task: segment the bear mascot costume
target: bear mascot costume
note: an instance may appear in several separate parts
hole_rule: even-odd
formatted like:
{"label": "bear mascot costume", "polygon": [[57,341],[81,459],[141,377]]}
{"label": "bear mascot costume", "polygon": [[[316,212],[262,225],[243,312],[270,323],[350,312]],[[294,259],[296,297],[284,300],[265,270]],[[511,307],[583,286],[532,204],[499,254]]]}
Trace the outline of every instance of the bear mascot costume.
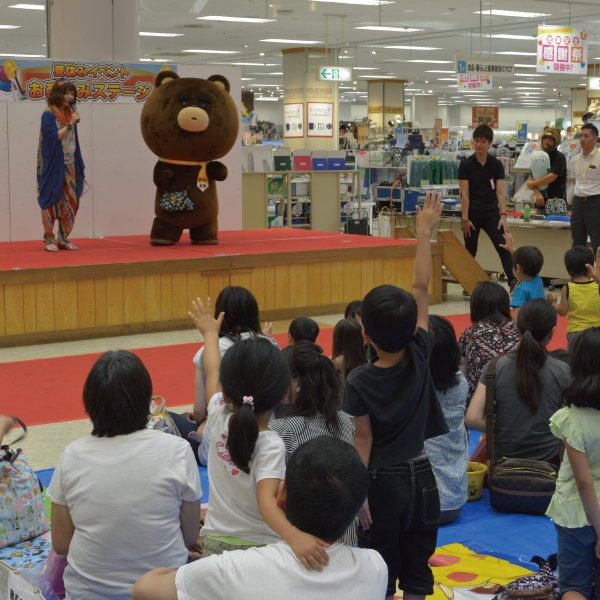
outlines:
{"label": "bear mascot costume", "polygon": [[154,170],[154,182],[157,188],[155,203],[155,215],[150,238],[151,244],[164,246],[177,243],[185,229],[189,229],[191,244],[218,244],[218,202],[216,182],[227,179],[227,167],[216,160],[225,156],[236,143],[239,124],[238,110],[229,93],[231,84],[222,75],[213,75],[207,79],[193,78],[181,78],[174,71],[164,70],[157,75],[154,90],[145,103],[141,117],[142,135],[148,147],[159,158]]}

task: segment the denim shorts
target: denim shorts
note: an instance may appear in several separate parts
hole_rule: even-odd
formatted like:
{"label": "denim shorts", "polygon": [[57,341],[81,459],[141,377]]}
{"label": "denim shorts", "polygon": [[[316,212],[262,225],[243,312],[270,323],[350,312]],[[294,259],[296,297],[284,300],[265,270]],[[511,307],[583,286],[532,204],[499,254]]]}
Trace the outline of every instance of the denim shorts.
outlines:
{"label": "denim shorts", "polygon": [[578,528],[566,528],[555,524],[558,535],[558,562],[559,584],[561,596],[566,592],[575,591],[585,596],[587,600],[600,600],[600,561],[595,555],[595,546],[598,538],[593,527],[589,526]]}
{"label": "denim shorts", "polygon": [[370,482],[368,497],[372,523],[369,529],[365,530],[359,525],[358,538],[358,547],[374,549],[380,553],[388,568],[388,585],[386,595],[395,595],[397,579],[403,592],[421,595],[433,595],[434,578],[428,561],[435,552],[440,514],[440,504],[437,484],[428,457],[423,458],[391,467],[369,469]]}

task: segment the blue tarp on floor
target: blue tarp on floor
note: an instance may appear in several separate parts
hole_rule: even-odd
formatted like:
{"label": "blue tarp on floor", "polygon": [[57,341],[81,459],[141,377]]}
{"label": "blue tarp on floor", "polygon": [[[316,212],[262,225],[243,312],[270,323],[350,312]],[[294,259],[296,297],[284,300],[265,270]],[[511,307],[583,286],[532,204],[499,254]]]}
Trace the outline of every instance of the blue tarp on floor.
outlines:
{"label": "blue tarp on floor", "polygon": [[[554,526],[550,519],[544,516],[515,515],[497,512],[490,507],[487,488],[479,501],[467,502],[459,518],[453,523],[439,529],[437,547],[453,543],[460,543],[466,540],[470,540],[493,552],[501,553],[529,561],[532,556],[537,555],[545,557],[557,552],[557,538]],[[202,504],[209,503],[209,486],[207,468],[199,467],[203,495],[201,500]],[[36,472],[40,480],[45,487],[49,485],[54,469],[45,469]],[[480,433],[471,431],[469,453],[473,451],[479,441]]]}

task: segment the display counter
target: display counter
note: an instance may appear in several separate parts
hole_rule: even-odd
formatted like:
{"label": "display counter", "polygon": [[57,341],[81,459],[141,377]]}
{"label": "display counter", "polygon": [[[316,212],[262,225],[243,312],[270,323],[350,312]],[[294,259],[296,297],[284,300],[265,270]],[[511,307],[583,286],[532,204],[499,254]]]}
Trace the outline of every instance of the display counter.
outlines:
{"label": "display counter", "polygon": [[[532,221],[525,223],[522,219],[508,216],[509,231],[513,235],[515,247],[529,245],[538,247],[544,256],[544,264],[540,273],[542,277],[554,279],[570,279],[564,265],[564,253],[572,247],[570,223],[559,221]],[[478,248],[476,260],[486,272],[501,272],[502,266],[497,253],[485,231],[480,231]],[[451,229],[459,239],[463,240],[460,211],[456,216],[442,216],[439,226],[440,229]],[[415,215],[398,215],[396,225],[405,225],[414,229],[415,221]]]}

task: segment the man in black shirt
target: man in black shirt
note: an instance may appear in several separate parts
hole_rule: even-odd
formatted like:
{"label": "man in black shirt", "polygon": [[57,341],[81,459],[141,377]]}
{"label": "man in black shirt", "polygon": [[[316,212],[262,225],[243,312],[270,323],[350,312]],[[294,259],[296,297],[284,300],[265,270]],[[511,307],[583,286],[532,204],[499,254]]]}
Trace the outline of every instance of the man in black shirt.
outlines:
{"label": "man in black shirt", "polygon": [[483,229],[491,240],[501,260],[503,269],[512,287],[516,281],[513,272],[512,256],[506,249],[501,247],[505,242],[504,235],[508,230],[506,204],[504,167],[498,159],[488,154],[493,138],[493,130],[486,125],[481,125],[473,132],[473,139],[475,154],[462,161],[459,166],[458,177],[461,193],[462,227],[466,248],[474,258],[477,252],[479,233]]}
{"label": "man in black shirt", "polygon": [[[546,126],[542,136],[542,148],[548,154],[550,161],[551,172],[547,175],[535,181],[530,175],[527,184],[528,188],[534,191],[537,206],[544,207],[547,201],[553,199],[564,199],[566,194],[567,174],[567,163],[565,155],[557,150],[561,140],[560,130]],[[546,190],[540,191],[539,186],[547,185]]]}

